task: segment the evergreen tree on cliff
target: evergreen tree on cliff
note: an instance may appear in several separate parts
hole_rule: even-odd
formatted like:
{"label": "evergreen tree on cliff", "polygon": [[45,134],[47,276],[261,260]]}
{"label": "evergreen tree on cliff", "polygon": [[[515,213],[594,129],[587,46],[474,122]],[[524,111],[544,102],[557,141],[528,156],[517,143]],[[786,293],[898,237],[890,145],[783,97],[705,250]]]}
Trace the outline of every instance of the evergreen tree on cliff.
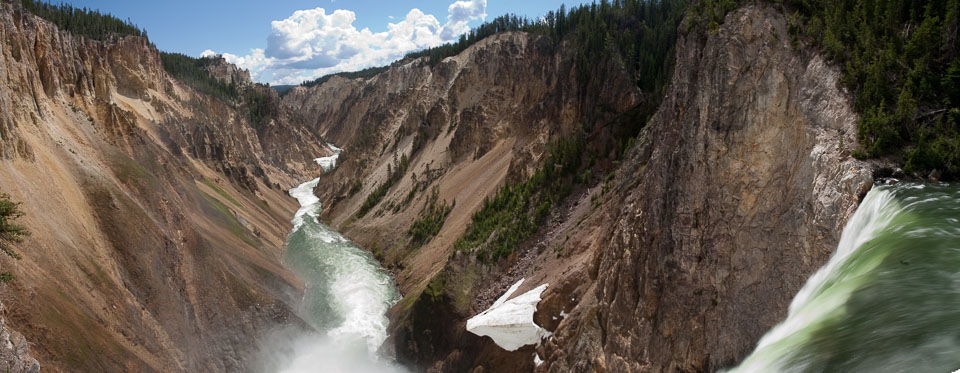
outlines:
{"label": "evergreen tree on cliff", "polygon": [[12,244],[22,242],[22,237],[30,234],[24,227],[13,222],[25,214],[19,208],[21,202],[14,202],[9,199],[9,195],[4,193],[0,195],[0,251],[16,259],[20,259],[20,255],[12,249]]}

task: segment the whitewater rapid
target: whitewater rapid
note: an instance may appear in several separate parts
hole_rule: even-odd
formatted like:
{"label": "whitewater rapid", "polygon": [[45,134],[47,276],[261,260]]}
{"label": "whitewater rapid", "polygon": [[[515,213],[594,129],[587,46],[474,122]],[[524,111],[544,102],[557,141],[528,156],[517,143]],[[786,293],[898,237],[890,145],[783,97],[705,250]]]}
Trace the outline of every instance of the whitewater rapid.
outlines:
{"label": "whitewater rapid", "polygon": [[901,183],[896,185],[875,186],[846,225],[836,252],[826,265],[810,278],[791,303],[787,318],[767,333],[759,342],[754,352],[730,372],[949,372],[960,368],[960,187],[944,184]]}
{"label": "whitewater rapid", "polygon": [[[292,221],[294,227],[287,240],[284,264],[306,283],[300,313],[301,318],[312,326],[317,332],[281,331],[267,339],[269,355],[265,360],[263,371],[289,373],[324,372],[336,373],[359,372],[405,372],[402,368],[379,357],[377,350],[387,337],[388,318],[384,314],[400,298],[391,275],[382,269],[370,253],[362,249],[317,219],[323,205],[313,192],[320,179],[316,178],[288,191],[301,204]],[[330,167],[334,166],[339,149],[330,161]]]}
{"label": "whitewater rapid", "polygon": [[328,147],[333,150],[334,154],[330,156],[324,157],[315,158],[314,161],[319,165],[320,165],[324,172],[329,171],[336,167],[337,161],[342,150],[330,143],[326,143]]}

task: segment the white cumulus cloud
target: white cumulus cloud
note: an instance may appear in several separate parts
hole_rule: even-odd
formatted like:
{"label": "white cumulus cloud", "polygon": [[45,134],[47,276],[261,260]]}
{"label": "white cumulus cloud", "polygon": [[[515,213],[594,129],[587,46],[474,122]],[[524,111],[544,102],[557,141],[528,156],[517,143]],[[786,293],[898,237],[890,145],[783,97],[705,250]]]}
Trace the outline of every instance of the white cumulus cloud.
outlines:
{"label": "white cumulus cloud", "polygon": [[[248,55],[240,56],[227,53],[222,54],[226,60],[250,71],[254,80],[276,84],[295,84],[327,74],[339,71],[349,71],[388,64],[410,52],[439,45],[451,41],[470,29],[469,22],[486,18],[486,0],[460,0],[449,5],[447,20],[442,24],[435,16],[427,14],[416,8],[411,9],[400,22],[388,22],[384,32],[372,32],[369,28],[357,29],[353,24],[356,20],[356,14],[350,10],[338,9],[328,13],[324,8],[298,10],[285,19],[272,22],[266,48],[252,49]],[[213,55],[216,51],[206,50],[202,55]]]}
{"label": "white cumulus cloud", "polygon": [[450,40],[457,36],[469,30],[468,22],[478,19],[484,19],[486,16],[486,0],[472,0],[468,1],[457,1],[448,7],[449,14],[447,23],[444,27],[440,36],[446,40]]}

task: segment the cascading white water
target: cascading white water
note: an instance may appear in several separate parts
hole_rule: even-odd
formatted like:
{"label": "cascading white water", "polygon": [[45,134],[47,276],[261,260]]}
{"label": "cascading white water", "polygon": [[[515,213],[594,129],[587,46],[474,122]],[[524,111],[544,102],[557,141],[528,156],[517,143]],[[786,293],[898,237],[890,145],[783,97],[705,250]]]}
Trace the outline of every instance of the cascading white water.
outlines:
{"label": "cascading white water", "polygon": [[342,150],[332,144],[328,143],[327,142],[327,146],[333,150],[334,154],[330,156],[325,157],[315,158],[314,160],[325,172],[330,170],[336,167],[336,163]]}
{"label": "cascading white water", "polygon": [[[402,368],[380,358],[376,352],[387,336],[388,320],[384,314],[399,299],[391,275],[380,268],[379,264],[370,253],[358,247],[338,233],[316,219],[322,206],[313,191],[319,181],[318,177],[290,190],[289,194],[298,200],[301,206],[292,220],[294,227],[287,240],[285,264],[303,280],[306,286],[300,314],[318,332],[278,331],[266,339],[266,351],[261,370],[272,372],[295,373],[318,372],[404,372]],[[339,151],[330,160],[330,167],[334,166]]]}
{"label": "cascading white water", "polygon": [[829,262],[810,278],[791,303],[787,319],[772,329],[760,340],[756,350],[731,372],[902,372],[951,371],[960,368],[960,223],[960,188],[943,184],[904,184],[890,186],[876,186],[866,197],[845,228],[836,252]]}

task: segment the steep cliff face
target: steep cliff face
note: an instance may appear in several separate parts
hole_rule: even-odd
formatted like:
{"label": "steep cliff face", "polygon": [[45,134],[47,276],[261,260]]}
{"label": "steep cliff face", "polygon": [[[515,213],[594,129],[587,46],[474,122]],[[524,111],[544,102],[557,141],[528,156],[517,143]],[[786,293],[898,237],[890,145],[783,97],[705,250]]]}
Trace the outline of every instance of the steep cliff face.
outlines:
{"label": "steep cliff face", "polygon": [[204,69],[212,76],[228,84],[234,84],[240,87],[246,87],[252,85],[252,82],[250,74],[248,70],[238,68],[237,66],[228,62],[221,56],[213,56],[214,63],[208,64]]}
{"label": "steep cliff face", "polygon": [[[45,371],[239,371],[248,369],[257,349],[255,337],[278,323],[300,324],[291,310],[298,303],[299,281],[281,266],[282,248],[296,204],[282,189],[320,173],[311,158],[330,154],[316,134],[303,128],[294,113],[275,105],[269,118],[253,124],[246,108],[196,92],[165,74],[158,51],[143,38],[127,37],[100,42],[76,36],[26,12],[16,1],[0,3],[0,166],[0,191],[10,194],[27,214],[21,221],[33,234],[17,247],[24,259],[0,258],[0,266],[17,277],[0,288],[6,315],[5,327],[22,332]],[[280,99],[267,87],[255,87],[276,104]]]}
{"label": "steep cliff face", "polygon": [[783,15],[768,7],[751,5],[731,13],[717,32],[701,37],[690,33],[679,40],[675,76],[665,100],[618,174],[615,191],[609,198],[610,226],[603,235],[608,245],[597,251],[581,300],[556,330],[554,337],[540,351],[546,361],[537,371],[711,371],[734,364],[748,352],[765,331],[784,317],[790,300],[811,273],[824,263],[835,248],[843,226],[872,182],[872,166],[849,157],[855,146],[856,116],[839,84],[839,71],[816,54],[791,49]]}
{"label": "steep cliff face", "polygon": [[[569,132],[573,127],[582,124],[584,115],[599,116],[598,111],[587,106],[601,103],[610,105],[609,112],[620,113],[642,101],[638,90],[631,85],[632,78],[619,71],[607,71],[611,76],[609,89],[601,90],[603,97],[586,97],[589,82],[577,78],[572,61],[563,55],[564,48],[553,45],[549,38],[535,36],[520,32],[508,32],[488,38],[457,55],[431,65],[424,59],[399,61],[386,72],[366,80],[351,80],[335,76],[324,84],[310,88],[296,87],[284,96],[284,103],[305,114],[328,140],[344,146],[355,145],[351,157],[381,163],[381,155],[412,151],[410,141],[421,131],[427,132],[429,142],[439,142],[448,159],[436,159],[449,164],[483,156],[501,140],[509,138],[523,139],[516,147],[539,155],[542,145],[552,136]],[[367,171],[349,168],[342,172]]]}

